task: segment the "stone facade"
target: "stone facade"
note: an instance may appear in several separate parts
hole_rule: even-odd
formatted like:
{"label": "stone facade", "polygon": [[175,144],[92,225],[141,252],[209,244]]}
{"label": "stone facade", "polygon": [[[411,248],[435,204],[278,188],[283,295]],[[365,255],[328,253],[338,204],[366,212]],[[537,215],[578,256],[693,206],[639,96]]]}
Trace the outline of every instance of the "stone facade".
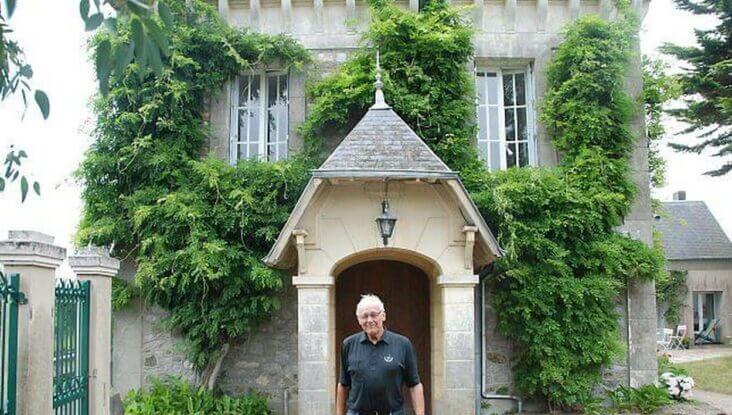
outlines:
{"label": "stone facade", "polygon": [[[273,318],[240,344],[235,344],[225,360],[219,384],[225,392],[239,394],[253,388],[266,393],[276,414],[329,414],[334,400],[333,326],[334,282],[339,272],[331,268],[335,258],[359,255],[379,243],[376,234],[355,241],[347,228],[358,221],[352,217],[361,207],[349,204],[351,217],[313,214],[305,219],[315,231],[304,237],[300,252],[308,256],[307,272],[298,272],[298,289],[285,282],[281,309]],[[474,298],[476,283],[440,284],[440,274],[410,255],[396,256],[397,260],[416,262],[431,278],[432,365],[434,414],[473,414],[482,394],[512,392],[512,345],[495,333],[495,316],[488,303],[484,310]],[[270,33],[289,33],[313,53],[315,65],[306,72],[289,72],[289,153],[297,153],[304,146],[296,130],[307,114],[306,81],[310,76],[322,76],[335,70],[358,47],[359,34],[368,24],[368,8],[363,0],[301,2],[260,0],[246,2],[218,0],[219,11],[232,25]],[[508,0],[497,2],[459,0],[452,4],[472,4],[476,28],[474,65],[479,68],[498,67],[529,67],[534,98],[529,104],[535,114],[546,89],[545,71],[553,50],[560,43],[562,26],[576,17],[593,12],[609,18],[613,15],[611,0],[525,1]],[[114,371],[114,388],[119,394],[146,384],[149,377],[172,373],[193,379],[194,375],[183,359],[176,337],[160,329],[161,312],[138,303],[131,309],[115,315],[114,367],[125,367],[125,371]],[[618,301],[619,337],[629,353],[603,374],[606,387],[622,384],[638,385],[656,380],[655,336],[656,313],[653,283],[633,284]],[[631,127],[639,137],[631,162],[635,181],[641,189],[631,211],[620,230],[648,243],[652,240],[647,151],[642,113],[637,115]],[[210,118],[212,133],[209,142],[210,151],[226,160],[229,156],[230,91],[228,86],[211,99]],[[555,166],[558,158],[541,123],[535,123],[536,165]],[[334,183],[325,184],[325,193],[370,194],[368,204],[382,191]],[[638,97],[642,86],[639,61],[634,61],[625,86],[634,99]],[[450,240],[446,249],[460,263],[465,243],[464,235],[441,235],[435,239]],[[339,252],[326,252],[319,241],[335,237],[319,233],[325,224],[344,230],[331,246]],[[643,16],[648,2],[637,0],[632,4]],[[396,4],[415,10],[419,2],[399,0]],[[455,277],[473,275],[461,269],[443,274]],[[457,228],[433,217],[431,226]],[[342,136],[335,133],[327,142],[334,149]],[[321,199],[323,209],[331,209],[327,194]],[[482,318],[485,318],[485,332],[478,336]],[[461,408],[450,407],[454,402],[464,402]],[[438,258],[438,251],[424,256]],[[420,236],[401,234],[405,239]],[[409,193],[413,189],[393,190]]]}

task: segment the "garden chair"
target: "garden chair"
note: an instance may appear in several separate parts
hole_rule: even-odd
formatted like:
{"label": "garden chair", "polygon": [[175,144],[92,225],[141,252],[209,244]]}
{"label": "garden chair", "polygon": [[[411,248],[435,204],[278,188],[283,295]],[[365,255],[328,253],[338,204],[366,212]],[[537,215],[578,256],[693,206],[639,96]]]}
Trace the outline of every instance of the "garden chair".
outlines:
{"label": "garden chair", "polygon": [[670,347],[670,339],[673,334],[673,330],[664,328],[658,330],[657,335],[657,346],[658,350],[663,351],[668,351]]}
{"label": "garden chair", "polygon": [[669,348],[672,350],[684,350],[683,340],[687,333],[687,325],[678,325],[676,329],[676,334],[670,336],[669,341]]}
{"label": "garden chair", "polygon": [[702,332],[695,334],[695,344],[704,344],[717,343],[716,337],[714,332],[718,325],[720,321],[719,319],[712,319],[708,325]]}

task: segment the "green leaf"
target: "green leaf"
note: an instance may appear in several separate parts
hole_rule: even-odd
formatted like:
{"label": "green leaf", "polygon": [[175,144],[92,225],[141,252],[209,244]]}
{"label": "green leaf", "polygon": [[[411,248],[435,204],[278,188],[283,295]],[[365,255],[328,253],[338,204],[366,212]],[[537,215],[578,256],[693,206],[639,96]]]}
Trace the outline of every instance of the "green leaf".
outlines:
{"label": "green leaf", "polygon": [[88,31],[92,31],[96,29],[102,24],[104,20],[104,16],[100,13],[97,13],[93,15],[88,17],[89,18],[85,20],[85,30]]}
{"label": "green leaf", "polygon": [[157,76],[162,75],[163,71],[163,66],[162,61],[160,56],[160,52],[151,41],[147,38],[147,44],[146,51],[149,62],[152,69]]}
{"label": "green leaf", "polygon": [[21,179],[21,202],[24,202],[27,196],[28,190],[28,182],[25,176],[24,175]]}
{"label": "green leaf", "polygon": [[89,15],[90,6],[89,5],[89,0],[80,0],[79,7],[80,15],[82,19],[82,20],[86,22]]}
{"label": "green leaf", "polygon": [[41,191],[39,182],[35,181],[34,181],[33,185],[33,189],[35,193],[39,196],[41,195]]}
{"label": "green leaf", "polygon": [[50,111],[50,105],[48,97],[44,91],[40,90],[36,90],[34,96],[36,102],[42,114],[44,119],[48,119]]}
{"label": "green leaf", "polygon": [[144,16],[149,14],[150,10],[149,6],[146,4],[137,0],[126,0],[126,4],[132,13],[139,16]]}
{"label": "green leaf", "polygon": [[170,9],[164,1],[160,0],[158,3],[158,13],[165,26],[171,29],[174,23],[174,19]]}
{"label": "green leaf", "polygon": [[115,76],[121,79],[123,75],[125,69],[131,62],[134,56],[135,46],[132,42],[127,44],[119,44],[116,46],[114,62],[114,70]]}
{"label": "green leaf", "polygon": [[134,45],[135,51],[135,55],[138,60],[142,60],[145,52],[145,34],[142,22],[138,17],[133,17],[131,20],[132,38]]}
{"label": "green leaf", "polygon": [[156,45],[159,47],[160,51],[163,55],[168,56],[169,42],[167,35],[154,19],[144,19],[150,36],[154,40]]}
{"label": "green leaf", "polygon": [[14,12],[16,5],[16,0],[7,0],[5,1],[6,5],[7,13],[8,18],[11,18]]}
{"label": "green leaf", "polygon": [[97,77],[99,81],[100,91],[105,97],[107,95],[109,87],[109,81],[110,69],[112,62],[110,61],[111,49],[111,44],[108,39],[104,39],[98,44],[95,57],[96,63],[95,61],[96,67]]}
{"label": "green leaf", "polygon": [[22,77],[28,78],[32,78],[33,74],[33,71],[31,66],[26,64],[26,65],[21,66],[18,72],[18,75]]}
{"label": "green leaf", "polygon": [[2,178],[0,178],[0,192],[4,191],[5,185],[5,180]]}

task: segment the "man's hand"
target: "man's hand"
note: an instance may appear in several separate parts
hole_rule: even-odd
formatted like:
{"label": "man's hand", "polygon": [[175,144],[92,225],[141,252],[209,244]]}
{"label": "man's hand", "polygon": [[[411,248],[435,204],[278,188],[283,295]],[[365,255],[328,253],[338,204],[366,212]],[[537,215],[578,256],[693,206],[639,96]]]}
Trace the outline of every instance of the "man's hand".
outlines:
{"label": "man's hand", "polygon": [[409,392],[412,404],[412,406],[415,415],[425,415],[425,409],[424,394],[423,385],[420,383],[413,387],[409,388]]}
{"label": "man's hand", "polygon": [[[336,415],[346,415],[346,402],[349,392],[349,388],[345,386],[338,382],[337,390],[336,411]],[[422,410],[422,415],[424,412]]]}

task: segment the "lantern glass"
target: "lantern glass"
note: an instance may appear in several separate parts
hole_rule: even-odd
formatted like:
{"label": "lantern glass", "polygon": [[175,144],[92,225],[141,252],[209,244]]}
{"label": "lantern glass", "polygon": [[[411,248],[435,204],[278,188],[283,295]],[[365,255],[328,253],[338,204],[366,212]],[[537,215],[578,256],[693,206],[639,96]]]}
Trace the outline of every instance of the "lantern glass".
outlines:
{"label": "lantern glass", "polygon": [[376,221],[383,239],[385,247],[388,243],[388,239],[392,236],[395,226],[397,219],[394,215],[389,212],[389,206],[388,201],[382,201],[382,214],[377,217]]}

